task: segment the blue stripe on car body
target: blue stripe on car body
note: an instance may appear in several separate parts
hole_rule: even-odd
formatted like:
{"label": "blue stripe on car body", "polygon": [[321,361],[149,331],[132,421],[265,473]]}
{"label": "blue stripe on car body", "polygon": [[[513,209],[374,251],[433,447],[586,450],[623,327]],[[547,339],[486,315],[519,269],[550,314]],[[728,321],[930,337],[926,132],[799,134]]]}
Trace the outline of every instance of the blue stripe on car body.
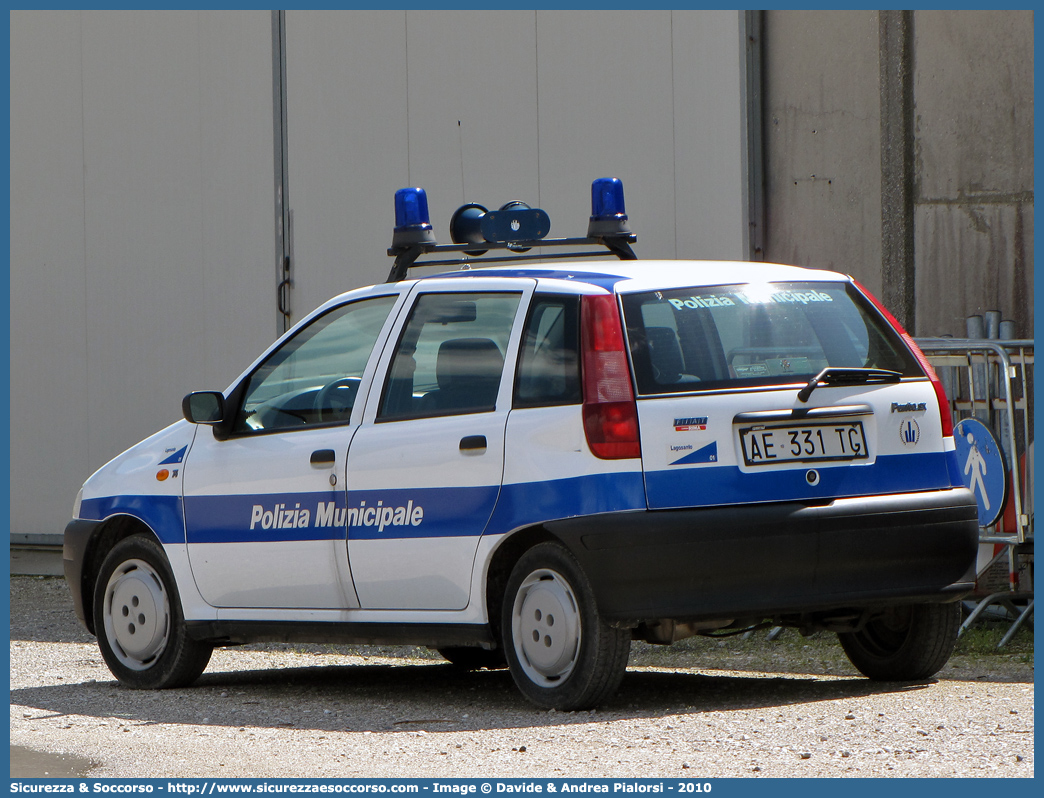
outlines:
{"label": "blue stripe on car body", "polygon": [[[327,491],[299,493],[202,496],[177,497],[161,496],[122,496],[83,500],[81,517],[100,521],[117,514],[133,515],[149,525],[164,543],[185,543],[185,517],[188,521],[190,544],[331,540],[345,540],[345,527],[351,540],[456,537],[503,534],[523,526],[544,521],[613,511],[645,509],[644,487],[641,472],[623,472],[546,481],[482,487],[406,489],[349,492],[347,505],[344,494]],[[488,524],[470,529],[442,519],[449,515],[459,516],[461,507],[472,507],[475,516],[484,519],[494,512]],[[194,519],[206,519],[204,529]]]}
{"label": "blue stripe on car body", "polygon": [[495,269],[488,268],[477,274],[473,271],[458,271],[429,275],[417,279],[420,281],[439,278],[455,278],[481,276],[490,276],[572,281],[592,285],[613,291],[617,284],[631,278],[626,276],[595,273],[531,269]]}
{"label": "blue stripe on car body", "polygon": [[[551,520],[646,508],[645,489],[654,508],[659,497],[688,496],[690,507],[706,507],[757,502],[792,501],[796,495],[809,499],[910,492],[950,488],[959,476],[953,452],[879,457],[874,465],[819,469],[820,483],[812,487],[805,479],[805,469],[744,473],[736,466],[704,467],[642,472],[605,473],[563,479],[478,487],[349,491],[347,504],[343,493],[327,491],[301,493],[178,497],[150,495],[131,495],[83,499],[80,518],[100,521],[120,513],[141,519],[166,544],[184,543],[187,516],[190,544],[326,540],[345,540],[346,525],[351,540],[456,537],[505,534],[522,527]],[[473,506],[476,517],[485,518],[493,507],[488,524],[469,529],[441,520],[452,509],[456,515],[462,506]],[[193,519],[206,519],[206,528],[200,529]]]}
{"label": "blue stripe on car body", "polygon": [[139,519],[151,529],[163,544],[177,544],[185,542],[184,510],[181,497],[166,495],[123,495],[86,499],[82,499],[79,517],[84,520],[103,521],[113,516],[126,515]]}
{"label": "blue stripe on car body", "polygon": [[[958,486],[953,481],[952,452],[878,456],[875,463],[831,468],[812,464],[805,468],[743,473],[738,466],[715,466],[649,471],[645,475],[650,507],[699,507],[801,500],[830,499],[945,489]],[[813,469],[818,472],[819,482],[815,486],[808,483],[806,473]],[[686,505],[678,505],[678,497],[684,497]]]}

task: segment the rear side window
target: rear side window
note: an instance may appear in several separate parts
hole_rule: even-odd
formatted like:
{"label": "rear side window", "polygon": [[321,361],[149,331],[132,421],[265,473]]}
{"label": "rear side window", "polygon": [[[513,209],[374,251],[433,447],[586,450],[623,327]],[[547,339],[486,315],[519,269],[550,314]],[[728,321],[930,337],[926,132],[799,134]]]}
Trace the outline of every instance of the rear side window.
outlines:
{"label": "rear side window", "polygon": [[532,301],[519,355],[513,402],[515,408],[576,404],[581,402],[579,354],[579,296],[536,295]]}
{"label": "rear side window", "polygon": [[826,367],[875,368],[897,371],[906,376],[922,376],[920,369],[895,332],[846,283],[774,283],[705,287],[625,295],[623,301],[628,334],[639,394],[651,394],[792,383],[808,380]]}

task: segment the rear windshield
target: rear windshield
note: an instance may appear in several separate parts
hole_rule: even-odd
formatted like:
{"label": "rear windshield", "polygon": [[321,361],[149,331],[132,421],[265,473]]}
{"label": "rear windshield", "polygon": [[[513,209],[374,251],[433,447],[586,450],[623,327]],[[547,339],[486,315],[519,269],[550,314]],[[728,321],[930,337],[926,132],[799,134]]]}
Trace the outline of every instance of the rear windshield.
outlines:
{"label": "rear windshield", "polygon": [[629,341],[639,394],[652,394],[806,382],[826,367],[875,368],[897,371],[906,376],[923,376],[919,366],[891,327],[846,283],[788,283],[729,285],[670,290],[624,295],[623,303]]}

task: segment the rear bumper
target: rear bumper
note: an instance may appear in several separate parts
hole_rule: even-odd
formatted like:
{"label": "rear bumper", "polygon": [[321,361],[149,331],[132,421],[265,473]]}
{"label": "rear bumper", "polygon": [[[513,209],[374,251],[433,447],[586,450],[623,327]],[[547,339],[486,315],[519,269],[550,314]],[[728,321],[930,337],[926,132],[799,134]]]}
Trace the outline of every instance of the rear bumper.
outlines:
{"label": "rear bumper", "polygon": [[591,580],[601,612],[611,620],[756,618],[907,601],[943,601],[956,599],[974,587],[978,532],[976,501],[968,489],[957,489],[839,500],[819,506],[785,503],[695,509],[615,513],[550,522],[544,525],[570,547]]}

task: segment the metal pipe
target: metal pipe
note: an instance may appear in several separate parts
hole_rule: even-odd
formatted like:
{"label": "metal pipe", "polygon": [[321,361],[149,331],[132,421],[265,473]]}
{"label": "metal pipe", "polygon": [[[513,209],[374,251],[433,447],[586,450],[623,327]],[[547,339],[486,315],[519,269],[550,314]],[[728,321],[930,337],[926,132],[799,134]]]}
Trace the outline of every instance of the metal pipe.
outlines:
{"label": "metal pipe", "polygon": [[1034,601],[1032,598],[1026,607],[1015,621],[1002,639],[998,644],[997,649],[1004,647],[1013,637],[1021,625],[1027,618],[1033,614],[1034,608]]}
{"label": "metal pipe", "polygon": [[[934,338],[936,339],[915,339],[918,346],[926,353],[931,351],[964,353],[970,361],[974,351],[981,352],[987,361],[991,354],[995,356],[1006,378],[1001,381],[1004,387],[1004,397],[1008,414],[1014,414],[1015,406],[1011,383],[1014,372],[1007,349],[1024,348],[1031,349],[1033,344],[1032,340],[1015,340],[1002,342]],[[1011,485],[1016,515],[1016,525],[1017,531],[1012,542],[1025,542],[1026,534],[1022,496],[1022,487],[1019,479],[1011,479]],[[1009,424],[1007,431],[1007,443],[1012,452],[1017,451],[1013,425]]]}
{"label": "metal pipe", "polygon": [[989,310],[984,313],[985,333],[985,338],[992,340],[997,340],[1000,334],[999,329],[1001,321],[1001,312],[998,310]]}
{"label": "metal pipe", "polygon": [[[986,364],[978,364],[969,356],[969,398],[973,403],[972,415],[984,424],[990,426],[991,421],[990,417],[988,372]],[[972,315],[966,318],[967,338],[981,340],[986,338],[986,327],[984,317],[980,315]]]}
{"label": "metal pipe", "polygon": [[984,332],[985,330],[983,317],[980,315],[974,315],[966,317],[966,328],[967,338],[972,339],[981,339],[985,337]]}
{"label": "metal pipe", "polygon": [[[987,363],[986,367],[988,406],[986,423],[997,431],[1002,451],[1010,468],[1013,461],[1013,453],[1008,444],[1008,414],[995,412],[993,398],[999,395],[1000,380],[1009,378],[1008,373],[1000,374],[998,365]],[[998,340],[1000,333],[1000,327],[1002,315],[1000,310],[987,310],[984,314],[985,337],[989,340]]]}

